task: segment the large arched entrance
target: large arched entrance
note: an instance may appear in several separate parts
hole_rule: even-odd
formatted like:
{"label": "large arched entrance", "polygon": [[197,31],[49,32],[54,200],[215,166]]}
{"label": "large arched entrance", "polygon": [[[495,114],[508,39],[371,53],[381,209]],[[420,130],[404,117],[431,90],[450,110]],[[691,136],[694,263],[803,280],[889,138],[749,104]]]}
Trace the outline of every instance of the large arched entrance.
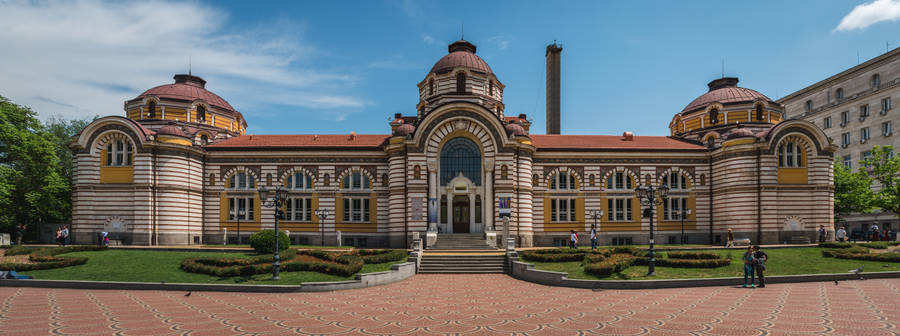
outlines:
{"label": "large arched entrance", "polygon": [[470,139],[465,137],[456,137],[446,142],[441,150],[439,166],[439,174],[440,213],[438,226],[441,233],[478,233],[484,231],[482,201],[484,193],[484,188],[482,184],[482,154],[478,145]]}

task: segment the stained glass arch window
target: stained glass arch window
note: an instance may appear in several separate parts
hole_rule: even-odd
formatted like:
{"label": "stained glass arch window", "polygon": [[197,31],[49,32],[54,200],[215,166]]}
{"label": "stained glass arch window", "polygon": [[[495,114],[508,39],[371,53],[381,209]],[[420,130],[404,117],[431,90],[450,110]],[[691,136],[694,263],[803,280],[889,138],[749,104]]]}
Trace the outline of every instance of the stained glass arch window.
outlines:
{"label": "stained glass arch window", "polygon": [[461,173],[476,185],[481,185],[481,154],[479,148],[471,139],[461,137],[452,139],[445,144],[441,152],[440,163],[440,174],[441,176],[440,185],[447,185],[450,181]]}

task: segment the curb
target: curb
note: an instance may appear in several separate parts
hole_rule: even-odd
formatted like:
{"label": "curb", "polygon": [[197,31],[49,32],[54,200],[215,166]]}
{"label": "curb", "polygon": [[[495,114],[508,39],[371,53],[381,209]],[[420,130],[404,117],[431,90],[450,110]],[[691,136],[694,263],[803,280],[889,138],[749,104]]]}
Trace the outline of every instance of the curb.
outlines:
{"label": "curb", "polygon": [[[518,261],[511,261],[510,276],[524,281],[551,286],[593,289],[652,289],[702,287],[717,286],[738,286],[743,285],[743,277],[684,279],[644,280],[591,280],[569,279],[567,273],[533,269],[534,265]],[[900,278],[900,271],[893,272],[864,272],[858,275],[850,273],[769,276],[765,277],[766,284],[839,281],[857,280],[861,278],[871,279]]]}
{"label": "curb", "polygon": [[387,284],[407,279],[416,273],[415,263],[407,262],[393,265],[390,271],[360,274],[356,276],[356,280],[329,282],[310,282],[299,285],[248,285],[226,284],[155,283],[139,282],[113,282],[69,280],[44,280],[30,279],[26,280],[6,279],[0,280],[0,287],[23,287],[73,289],[101,289],[124,290],[195,291],[236,292],[269,293],[316,292],[363,288]]}

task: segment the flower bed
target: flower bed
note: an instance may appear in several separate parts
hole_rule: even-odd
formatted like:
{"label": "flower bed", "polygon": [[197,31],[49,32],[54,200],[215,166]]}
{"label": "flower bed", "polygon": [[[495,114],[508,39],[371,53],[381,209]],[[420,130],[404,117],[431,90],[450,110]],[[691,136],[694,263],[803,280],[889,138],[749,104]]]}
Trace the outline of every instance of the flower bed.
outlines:
{"label": "flower bed", "polygon": [[[406,252],[402,250],[360,250],[348,252],[337,252],[317,250],[306,250],[302,251],[286,250],[280,254],[282,260],[281,265],[281,270],[287,272],[294,272],[307,271],[342,276],[350,276],[359,272],[365,264],[377,264],[401,260],[406,257]],[[260,255],[244,258],[186,258],[181,265],[181,269],[188,272],[208,274],[221,277],[242,276],[247,276],[272,272],[272,255]]]}
{"label": "flower bed", "polygon": [[860,243],[860,245],[845,248],[823,249],[821,253],[825,257],[831,257],[841,259],[862,260],[869,261],[900,262],[900,253],[893,252],[877,253],[872,253],[868,248],[864,247]]}
{"label": "flower bed", "polygon": [[[553,249],[523,251],[520,255],[524,260],[538,262],[559,263],[582,261],[581,266],[586,273],[601,277],[606,277],[619,272],[633,265],[649,265],[649,252],[634,247],[624,246],[597,250]],[[730,265],[731,259],[727,256],[723,256],[715,253],[701,252],[670,252],[665,255],[658,253],[659,258],[654,263],[659,266],[686,268],[715,268]]]}
{"label": "flower bed", "polygon": [[5,251],[5,255],[20,255],[30,253],[28,258],[31,263],[0,263],[0,270],[28,271],[48,269],[72,266],[85,264],[89,258],[83,257],[57,256],[60,254],[83,251],[93,251],[104,250],[104,247],[90,246],[70,246],[66,247],[42,248],[35,249],[21,248],[10,248]]}

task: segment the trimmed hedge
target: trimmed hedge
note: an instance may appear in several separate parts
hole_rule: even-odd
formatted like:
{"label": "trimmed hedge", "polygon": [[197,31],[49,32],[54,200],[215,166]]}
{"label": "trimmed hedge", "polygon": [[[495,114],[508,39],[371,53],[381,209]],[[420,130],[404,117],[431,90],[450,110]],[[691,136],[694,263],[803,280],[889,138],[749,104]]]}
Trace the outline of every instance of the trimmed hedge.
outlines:
{"label": "trimmed hedge", "polygon": [[[317,250],[307,250],[303,251],[289,250],[281,253],[286,261],[281,263],[281,270],[287,272],[308,271],[341,276],[350,276],[357,273],[361,270],[366,257],[375,263],[392,258],[398,258],[401,254],[395,251],[402,252],[402,258],[406,257],[405,251],[397,250],[364,251],[365,257],[355,253],[332,252]],[[244,258],[186,258],[181,265],[181,269],[188,272],[208,274],[220,277],[247,276],[272,272],[272,255],[263,255]],[[312,257],[320,261],[292,260],[298,255],[304,255]],[[401,259],[394,259],[383,262],[395,261]]]}
{"label": "trimmed hedge", "polygon": [[636,260],[637,258],[630,254],[614,254],[599,262],[584,264],[584,272],[598,276],[605,277],[620,272],[626,268],[631,266]]}
{"label": "trimmed hedge", "polygon": [[529,250],[523,251],[519,254],[524,260],[543,262],[557,262],[580,261],[584,259],[587,254],[597,253],[586,250],[567,248],[558,248],[554,249],[549,249]]}
{"label": "trimmed hedge", "polygon": [[15,245],[5,249],[5,255],[11,256],[29,254],[35,251],[37,249],[19,245]]}
{"label": "trimmed hedge", "polygon": [[10,263],[0,263],[0,270],[28,271],[67,267],[85,264],[89,258],[84,257],[60,256],[56,255],[67,253],[85,251],[96,251],[105,250],[105,247],[91,246],[69,246],[67,247],[60,247],[32,249],[33,252],[29,255],[29,260],[35,263],[30,264]]}
{"label": "trimmed hedge", "polygon": [[[274,230],[262,230],[250,236],[249,245],[258,253],[263,253],[270,254],[274,253],[275,247],[275,235]],[[279,231],[278,237],[279,251],[285,250],[290,247],[290,239],[283,231]]]}
{"label": "trimmed hedge", "polygon": [[841,259],[861,260],[868,261],[895,262],[900,262],[900,253],[871,253],[867,248],[860,246],[854,246],[850,248],[838,249],[828,249],[822,250],[822,255],[825,257],[831,257]]}
{"label": "trimmed hedge", "polygon": [[892,246],[900,245],[900,242],[893,242],[882,241],[878,242],[861,243],[858,245],[862,246],[875,249],[886,249]]}
{"label": "trimmed hedge", "polygon": [[900,242],[892,241],[877,241],[879,242],[857,243],[857,244],[846,242],[823,242],[818,244],[819,247],[826,248],[832,248],[843,249],[855,247],[860,246],[869,248],[880,249],[886,249],[891,246],[900,245]]}
{"label": "trimmed hedge", "polygon": [[722,259],[722,256],[716,253],[706,252],[667,252],[666,254],[667,258],[674,259]]}
{"label": "trimmed hedge", "polygon": [[719,259],[657,259],[655,264],[658,266],[682,268],[715,268],[730,265],[732,259],[728,258],[721,258]]}
{"label": "trimmed hedge", "polygon": [[398,261],[408,258],[408,252],[405,250],[356,250],[354,252],[361,257],[365,264],[377,264]]}

